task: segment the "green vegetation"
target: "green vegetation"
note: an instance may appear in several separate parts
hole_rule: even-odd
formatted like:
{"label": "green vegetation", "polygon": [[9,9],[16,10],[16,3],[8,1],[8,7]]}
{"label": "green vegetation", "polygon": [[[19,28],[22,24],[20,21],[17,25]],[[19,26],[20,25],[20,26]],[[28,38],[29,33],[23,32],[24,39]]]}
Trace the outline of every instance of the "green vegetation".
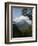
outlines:
{"label": "green vegetation", "polygon": [[25,29],[24,35],[28,35],[26,36],[31,35],[32,37],[32,26],[29,26],[28,29]]}
{"label": "green vegetation", "polygon": [[20,31],[16,25],[14,23],[13,28],[13,37],[27,37],[32,36],[32,26],[29,26],[27,30],[26,28],[24,32]]}

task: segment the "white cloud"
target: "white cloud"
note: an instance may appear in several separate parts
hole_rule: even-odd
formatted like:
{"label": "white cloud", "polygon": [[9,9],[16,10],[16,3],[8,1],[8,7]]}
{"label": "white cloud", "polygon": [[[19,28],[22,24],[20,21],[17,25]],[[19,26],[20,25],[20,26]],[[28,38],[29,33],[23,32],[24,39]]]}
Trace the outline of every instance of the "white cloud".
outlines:
{"label": "white cloud", "polygon": [[16,17],[13,21],[15,21],[17,23],[22,22],[20,21],[24,20],[29,24],[33,23],[31,21],[31,19],[30,21],[28,16],[18,16],[20,17]]}

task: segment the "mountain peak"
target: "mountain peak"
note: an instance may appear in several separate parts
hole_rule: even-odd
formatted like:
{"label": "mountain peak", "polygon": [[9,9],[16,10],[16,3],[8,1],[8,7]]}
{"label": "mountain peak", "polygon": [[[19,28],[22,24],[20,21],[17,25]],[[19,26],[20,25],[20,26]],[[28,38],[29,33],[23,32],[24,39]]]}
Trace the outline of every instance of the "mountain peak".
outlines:
{"label": "mountain peak", "polygon": [[22,21],[23,20],[27,22],[29,24],[31,24],[31,19],[30,21],[28,16],[22,16],[24,15],[17,17],[13,20],[15,23],[18,23]]}

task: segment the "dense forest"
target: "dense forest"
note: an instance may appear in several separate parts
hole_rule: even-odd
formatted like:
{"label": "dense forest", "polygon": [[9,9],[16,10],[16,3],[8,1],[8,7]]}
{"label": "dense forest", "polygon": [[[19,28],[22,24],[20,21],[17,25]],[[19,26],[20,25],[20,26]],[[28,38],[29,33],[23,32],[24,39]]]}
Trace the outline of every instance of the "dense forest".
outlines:
{"label": "dense forest", "polygon": [[25,29],[25,32],[21,32],[15,24],[13,26],[13,37],[27,37],[32,36],[32,27],[30,25],[28,29]]}

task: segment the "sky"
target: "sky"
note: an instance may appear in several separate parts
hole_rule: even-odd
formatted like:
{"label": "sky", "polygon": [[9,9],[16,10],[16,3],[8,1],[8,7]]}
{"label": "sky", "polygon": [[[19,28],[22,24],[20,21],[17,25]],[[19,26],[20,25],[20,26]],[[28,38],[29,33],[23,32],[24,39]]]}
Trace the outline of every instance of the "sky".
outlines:
{"label": "sky", "polygon": [[23,15],[22,14],[22,9],[24,8],[13,8],[12,10],[12,14],[14,20],[16,17]]}
{"label": "sky", "polygon": [[[12,13],[11,16],[12,14],[12,21],[19,22],[22,20],[24,20],[28,23],[31,24],[31,20],[27,19],[30,17],[26,16],[23,16],[22,13],[23,8],[12,7],[12,11],[11,9]],[[31,11],[28,7],[27,14],[31,14],[32,15],[31,13],[33,12],[31,12],[32,8]]]}
{"label": "sky", "polygon": [[[22,12],[23,8],[13,7],[12,8],[12,14],[11,14],[13,18],[12,20],[15,20],[17,17],[22,16]],[[28,9],[27,12],[28,10],[27,15],[28,13],[31,14],[30,10],[31,11],[32,10]]]}

